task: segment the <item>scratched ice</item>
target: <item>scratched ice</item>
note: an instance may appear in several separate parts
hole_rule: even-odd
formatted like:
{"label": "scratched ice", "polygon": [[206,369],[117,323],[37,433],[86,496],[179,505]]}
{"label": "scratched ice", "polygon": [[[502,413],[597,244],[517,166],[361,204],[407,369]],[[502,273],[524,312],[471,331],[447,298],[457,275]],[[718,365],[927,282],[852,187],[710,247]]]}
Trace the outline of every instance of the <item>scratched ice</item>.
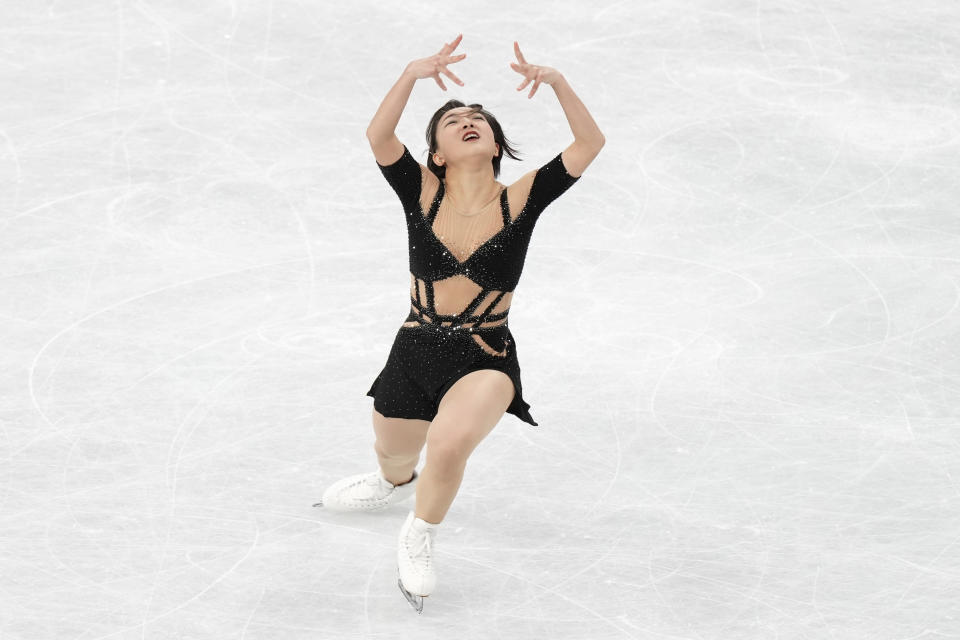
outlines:
{"label": "scratched ice", "polygon": [[[945,1],[507,3],[33,2],[4,4],[0,121],[0,638],[9,639],[385,638],[960,639],[960,347],[959,6]],[[395,538],[413,501],[376,515],[331,514],[310,507],[337,478],[376,469],[368,389],[410,307],[405,219],[364,138],[365,127],[408,61],[435,53],[461,31],[466,59],[451,68],[466,84],[425,80],[415,86],[396,133],[422,163],[428,117],[449,98],[481,103],[497,116],[525,161],[504,160],[500,180],[506,185],[566,149],[574,138],[553,88],[542,84],[531,100],[510,65],[516,39],[530,62],[558,68],[606,135],[607,145],[578,181],[538,221],[509,317],[523,371],[524,393],[539,428],[507,415],[471,456],[460,491],[435,540],[438,586],[418,617],[396,589]]]}

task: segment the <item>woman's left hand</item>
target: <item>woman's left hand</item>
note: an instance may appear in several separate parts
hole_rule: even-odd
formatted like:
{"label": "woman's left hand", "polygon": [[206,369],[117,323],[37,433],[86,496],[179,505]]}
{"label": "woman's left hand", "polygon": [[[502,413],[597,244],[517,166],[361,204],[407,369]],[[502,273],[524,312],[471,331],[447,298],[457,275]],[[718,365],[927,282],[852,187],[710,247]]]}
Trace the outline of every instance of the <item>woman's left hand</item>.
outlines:
{"label": "woman's left hand", "polygon": [[511,63],[510,67],[525,77],[525,81],[517,88],[517,92],[525,88],[531,81],[535,81],[528,98],[532,98],[541,82],[551,85],[562,77],[559,71],[551,67],[534,65],[527,63],[520,50],[518,43],[515,40],[514,47],[519,64],[515,63]]}

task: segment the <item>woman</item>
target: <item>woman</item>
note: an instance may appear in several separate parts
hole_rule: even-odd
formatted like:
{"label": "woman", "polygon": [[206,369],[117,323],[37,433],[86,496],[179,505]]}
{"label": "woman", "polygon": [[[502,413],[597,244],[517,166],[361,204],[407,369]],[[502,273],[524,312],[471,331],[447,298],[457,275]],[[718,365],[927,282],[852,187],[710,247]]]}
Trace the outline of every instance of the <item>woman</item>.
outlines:
{"label": "woman", "polygon": [[[431,594],[436,581],[432,560],[432,541],[460,486],[468,456],[507,411],[536,426],[523,399],[517,351],[506,317],[522,268],[532,229],[544,208],[574,183],[604,145],[604,136],[562,75],[553,68],[528,64],[514,42],[517,60],[511,67],[525,78],[518,91],[533,81],[530,99],[541,83],[553,86],[576,140],[555,158],[506,187],[496,180],[504,152],[517,160],[496,119],[479,105],[450,100],[434,114],[426,131],[430,154],[426,167],[415,160],[394,132],[416,80],[432,77],[445,92],[440,73],[464,85],[446,66],[463,59],[467,54],[452,55],[463,34],[432,56],[411,62],[383,100],[366,133],[380,170],[403,204],[408,230],[411,279],[411,312],[398,331],[386,364],[367,394],[374,398],[373,422],[379,470],[346,478],[328,487],[320,504],[337,511],[376,511],[416,494],[416,509],[410,511],[398,537],[398,585],[418,612],[422,610],[422,597]],[[419,476],[415,469],[424,444],[428,444],[427,462]]]}

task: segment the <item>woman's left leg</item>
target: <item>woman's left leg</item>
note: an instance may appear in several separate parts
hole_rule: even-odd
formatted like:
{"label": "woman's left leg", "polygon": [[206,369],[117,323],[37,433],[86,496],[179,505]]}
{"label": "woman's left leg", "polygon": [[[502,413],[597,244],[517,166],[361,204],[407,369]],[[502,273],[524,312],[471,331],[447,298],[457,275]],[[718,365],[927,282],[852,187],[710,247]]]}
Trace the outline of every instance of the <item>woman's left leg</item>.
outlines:
{"label": "woman's left leg", "polygon": [[493,369],[482,369],[467,374],[454,383],[440,401],[437,414],[432,421],[427,433],[427,451],[426,462],[420,474],[417,486],[415,516],[429,523],[438,524],[443,520],[460,486],[468,457],[480,442],[491,432],[512,402],[515,390],[512,380],[504,372]]}

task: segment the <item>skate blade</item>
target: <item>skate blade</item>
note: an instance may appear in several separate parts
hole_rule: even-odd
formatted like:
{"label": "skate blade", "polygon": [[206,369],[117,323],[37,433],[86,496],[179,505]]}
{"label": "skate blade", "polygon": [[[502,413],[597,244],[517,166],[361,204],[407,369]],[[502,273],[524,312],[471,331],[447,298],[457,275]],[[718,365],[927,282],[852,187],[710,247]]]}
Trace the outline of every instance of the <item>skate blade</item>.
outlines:
{"label": "skate blade", "polygon": [[322,501],[317,503],[316,503],[311,506],[315,507],[322,507],[323,505]]}
{"label": "skate blade", "polygon": [[418,614],[422,614],[424,596],[414,595],[403,587],[402,580],[398,578],[398,586],[405,597],[412,607],[416,610]]}

